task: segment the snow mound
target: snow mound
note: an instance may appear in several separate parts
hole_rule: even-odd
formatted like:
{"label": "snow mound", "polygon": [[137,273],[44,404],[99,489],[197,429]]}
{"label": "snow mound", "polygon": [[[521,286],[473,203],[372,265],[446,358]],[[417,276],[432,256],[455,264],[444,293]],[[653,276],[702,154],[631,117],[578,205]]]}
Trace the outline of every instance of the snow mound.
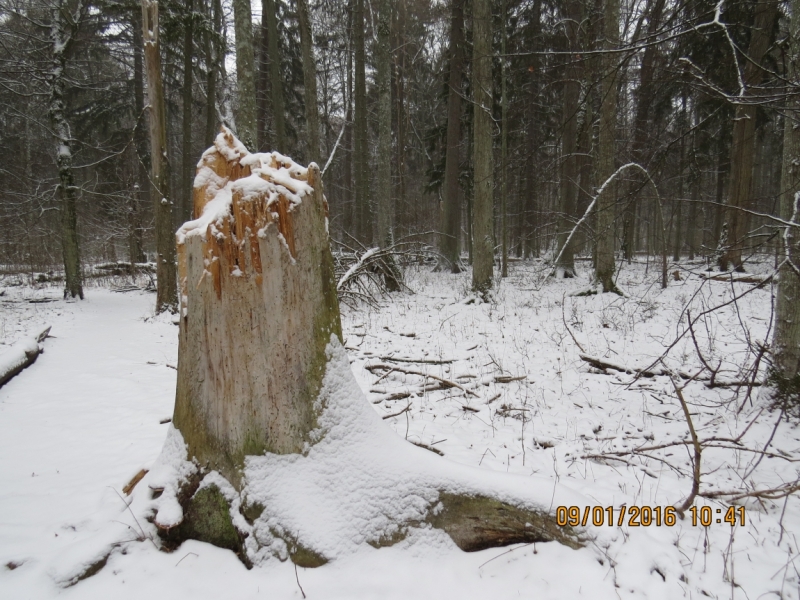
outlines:
{"label": "snow mound", "polygon": [[[585,497],[547,479],[494,473],[452,463],[401,439],[379,417],[366,401],[351,371],[347,354],[336,337],[332,336],[326,351],[328,362],[317,406],[321,413],[317,429],[312,432],[312,442],[303,454],[246,456],[242,497],[247,505],[262,505],[265,509],[248,530],[262,547],[274,547],[275,538],[291,539],[331,560],[354,553],[366,543],[380,544],[382,540],[396,539],[410,533],[406,528],[410,522],[422,530],[431,528],[424,522],[430,510],[436,510],[440,493],[490,496],[521,507],[548,511],[552,505],[587,505]],[[438,531],[426,536],[417,530],[412,538],[439,544],[442,539]],[[255,564],[264,561],[270,554],[261,551],[249,557]]]}

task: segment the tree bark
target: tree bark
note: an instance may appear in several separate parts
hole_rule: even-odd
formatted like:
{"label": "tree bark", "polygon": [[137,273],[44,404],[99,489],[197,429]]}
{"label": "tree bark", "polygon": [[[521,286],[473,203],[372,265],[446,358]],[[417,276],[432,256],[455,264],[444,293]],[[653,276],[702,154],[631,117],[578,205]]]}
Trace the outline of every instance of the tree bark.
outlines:
{"label": "tree bark", "polygon": [[244,456],[271,452],[280,454],[301,452],[315,423],[314,405],[326,364],[325,349],[333,332],[341,340],[341,329],[332,260],[325,225],[326,210],[318,166],[304,169],[290,162],[283,164],[277,155],[261,155],[268,163],[255,162],[229,132],[220,133],[211,151],[204,153],[198,172],[199,186],[194,188],[194,216],[203,217],[205,206],[215,195],[214,176],[230,183],[232,198],[230,210],[219,218],[188,222],[178,233],[178,249],[182,305],[179,340],[178,383],[173,423],[180,429],[192,455],[236,484]]}
{"label": "tree bark", "polygon": [[307,129],[307,162],[320,162],[319,117],[317,102],[317,77],[313,49],[313,39],[311,23],[308,6],[308,0],[297,0],[297,7],[302,50],[303,66],[305,110]]}
{"label": "tree bark", "polygon": [[[734,121],[731,154],[731,177],[726,215],[728,226],[728,246],[719,257],[718,264],[719,269],[725,271],[731,266],[737,271],[743,271],[742,251],[748,220],[746,214],[741,209],[750,209],[756,136],[755,135],[757,104],[737,104]],[[755,11],[747,58],[743,69],[744,101],[753,100],[753,88],[759,85],[763,78],[763,70],[760,66],[772,38],[773,27],[778,8],[778,0],[768,0],[755,3]]]}
{"label": "tree bark", "polygon": [[473,266],[472,287],[475,292],[485,296],[491,290],[493,275],[493,172],[494,168],[492,153],[492,54],[491,43],[492,37],[491,6],[489,0],[473,0],[473,55],[472,78],[474,109],[474,157],[473,246]]}
{"label": "tree bark", "polygon": [[579,41],[579,25],[581,21],[581,3],[577,0],[566,0],[566,17],[564,25],[566,31],[568,48],[571,53],[568,58],[569,62],[566,69],[563,98],[563,114],[561,138],[562,151],[561,156],[560,209],[558,217],[558,229],[556,255],[561,255],[555,270],[556,275],[567,278],[575,276],[573,243],[567,241],[575,221],[576,204],[578,192],[578,163],[576,155],[578,138],[577,124],[580,93],[580,67],[578,63]]}
{"label": "tree bark", "polygon": [[206,84],[206,126],[203,138],[205,145],[211,144],[217,134],[217,75],[219,71],[217,67],[217,56],[219,56],[219,44],[220,28],[222,24],[222,8],[219,0],[210,0],[209,5],[211,25],[211,29],[206,29],[204,35],[205,55],[207,79]]}
{"label": "tree bark", "polygon": [[182,150],[181,173],[181,205],[179,215],[179,221],[189,220],[191,213],[191,203],[193,164],[192,141],[192,101],[193,93],[192,60],[194,47],[193,34],[194,36],[193,0],[186,0],[185,7],[186,13],[184,21],[183,67],[184,73],[182,96]]}
{"label": "tree bark", "polygon": [[354,159],[355,187],[356,237],[361,243],[369,245],[373,242],[372,220],[369,189],[369,166],[366,94],[364,16],[364,0],[355,0],[353,31],[355,58],[355,155]]}
{"label": "tree bark", "polygon": [[[645,148],[652,132],[648,129],[648,124],[651,106],[655,97],[655,87],[654,83],[655,63],[658,53],[658,44],[648,44],[644,51],[640,68],[639,87],[636,94],[637,100],[633,126],[632,159],[643,167],[647,168],[647,164]],[[645,180],[637,176],[632,181],[628,188],[628,197],[623,212],[623,236],[622,248],[624,257],[630,264],[635,250],[635,238],[638,197],[641,190],[646,184]],[[652,6],[648,19],[647,39],[652,40],[660,28],[661,20],[666,0],[656,0]]]}
{"label": "tree bark", "polygon": [[274,145],[279,152],[284,152],[288,150],[286,142],[283,87],[281,75],[281,57],[279,45],[276,6],[274,0],[262,0],[262,9],[264,13],[261,18],[266,18],[268,39],[269,61],[269,81],[274,137]]}
{"label": "tree bark", "polygon": [[[781,404],[790,403],[793,412],[800,412],[800,271],[800,231],[796,225],[784,231],[775,308],[775,328],[772,346],[773,362],[771,376]],[[799,222],[800,197],[800,102],[796,95],[787,95],[784,123],[784,142],[781,181],[780,214],[784,220]],[[791,10],[786,80],[796,83],[800,74],[800,0],[791,0]]]}
{"label": "tree bark", "polygon": [[507,7],[506,0],[502,0],[501,17],[502,32],[501,37],[501,128],[501,189],[500,216],[501,222],[500,226],[501,232],[501,277],[508,277],[508,235],[506,219],[507,213],[508,178],[508,167],[507,162],[508,156],[508,113],[506,52],[507,36]]}
{"label": "tree bark", "polygon": [[144,113],[144,75],[141,12],[135,4],[131,12],[131,21],[134,63],[133,83],[134,91],[134,106],[136,114],[136,121],[134,137],[134,145],[136,156],[136,176],[129,215],[129,258],[133,272],[135,263],[147,261],[143,249],[142,209],[145,205],[145,198],[149,189],[148,172],[149,156],[148,158],[146,123]]}
{"label": "tree bark", "polygon": [[440,240],[440,252],[447,262],[452,273],[460,273],[460,240],[461,208],[459,200],[460,145],[461,137],[461,112],[462,80],[464,57],[464,0],[452,0],[451,9],[450,45],[448,89],[446,154],[445,160],[444,197],[442,232]]}
{"label": "tree bark", "polygon": [[75,31],[80,21],[80,15],[69,15],[71,26],[64,23],[65,15],[61,13],[67,9],[62,0],[53,5],[50,37],[53,47],[52,52],[52,67],[49,78],[50,88],[49,117],[55,141],[56,161],[59,177],[59,184],[58,188],[62,204],[62,250],[65,273],[65,284],[64,297],[70,296],[84,298],[82,283],[81,263],[76,211],[77,191],[74,178],[70,128],[66,113],[65,103],[67,58],[73,44]]}
{"label": "tree bark", "polygon": [[597,199],[596,217],[596,253],[595,278],[602,286],[602,291],[620,293],[614,282],[615,262],[614,256],[615,242],[614,230],[617,181],[606,182],[615,173],[615,143],[617,108],[617,58],[611,51],[619,47],[619,0],[605,0],[604,11],[604,49],[608,51],[603,57],[603,72],[599,138],[598,169],[598,182],[604,186]]}
{"label": "tree bark", "polygon": [[166,116],[162,83],[159,38],[158,1],[152,0],[142,0],[144,53],[148,84],[148,91],[150,108],[149,123],[151,158],[150,196],[154,206],[156,247],[157,251],[157,287],[156,312],[175,311],[177,307],[177,292],[172,217],[172,203],[170,199],[170,168],[166,130]]}
{"label": "tree bark", "polygon": [[253,34],[252,16],[250,0],[233,0],[235,37],[236,45],[237,90],[238,108],[236,115],[237,134],[248,149],[255,149],[257,141],[256,122],[256,102]]}
{"label": "tree bark", "polygon": [[[380,0],[378,7],[378,22],[376,62],[376,80],[378,96],[378,141],[376,175],[376,223],[377,245],[381,248],[389,248],[394,244],[391,166],[392,161],[391,132],[392,128],[391,109],[391,57],[390,38],[393,7],[393,0]],[[382,262],[381,268],[385,286],[390,291],[400,291],[400,272],[393,256],[389,255]]]}
{"label": "tree bark", "polygon": [[262,13],[259,34],[257,59],[258,67],[258,75],[256,88],[257,102],[257,147],[260,152],[268,149],[269,141],[268,122],[269,92],[271,88],[269,78],[269,34],[266,15],[268,8],[264,0],[260,3]]}

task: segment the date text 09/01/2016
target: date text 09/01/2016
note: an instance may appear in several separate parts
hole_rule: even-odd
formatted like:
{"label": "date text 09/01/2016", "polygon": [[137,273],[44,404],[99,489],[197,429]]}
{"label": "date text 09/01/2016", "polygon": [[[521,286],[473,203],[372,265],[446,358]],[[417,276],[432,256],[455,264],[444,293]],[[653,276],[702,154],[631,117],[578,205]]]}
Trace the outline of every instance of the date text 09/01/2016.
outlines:
{"label": "date text 09/01/2016", "polygon": [[[558,526],[585,526],[589,525],[598,526],[621,526],[627,523],[628,527],[639,526],[674,526],[677,521],[678,512],[675,507],[628,506],[623,505],[617,509],[613,507],[587,506],[582,509],[577,506],[559,506],[556,510],[556,518]],[[714,524],[745,525],[745,506],[730,506],[724,510],[719,508],[715,509],[709,506],[692,507],[687,510],[690,514],[692,525],[708,527]],[[615,519],[615,509],[618,513]]]}

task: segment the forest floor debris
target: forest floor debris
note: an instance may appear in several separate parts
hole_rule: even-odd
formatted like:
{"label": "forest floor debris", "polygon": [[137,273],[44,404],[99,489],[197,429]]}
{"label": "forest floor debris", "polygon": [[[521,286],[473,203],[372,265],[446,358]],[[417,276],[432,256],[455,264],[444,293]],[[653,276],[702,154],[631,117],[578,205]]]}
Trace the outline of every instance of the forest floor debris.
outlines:
{"label": "forest floor debris", "polygon": [[[770,287],[687,275],[660,291],[657,273],[642,264],[622,268],[617,283],[628,295],[569,296],[589,280],[546,281],[546,266],[515,261],[510,276],[495,288],[493,302],[467,304],[469,273],[452,275],[410,268],[405,281],[411,291],[383,297],[377,307],[360,304],[344,309],[343,323],[352,368],[365,395],[400,437],[453,461],[487,470],[548,477],[581,492],[618,520],[624,508],[679,506],[692,493],[696,448],[670,373],[690,375],[678,380],[702,455],[694,515],[690,510],[672,526],[631,526],[627,516],[621,526],[604,524],[598,543],[577,551],[549,543],[469,553],[410,539],[395,547],[365,552],[314,570],[299,569],[308,598],[508,597],[571,598],[587,594],[594,598],[762,597],[800,598],[798,465],[800,434],[797,424],[768,409],[749,385],[708,387],[711,368],[720,382],[761,382],[765,366],[758,349],[770,341]],[[288,563],[247,571],[231,553],[191,540],[170,556],[134,540],[141,535],[117,493],[159,455],[166,430],[158,422],[173,407],[175,371],[147,365],[175,363],[178,334],[169,317],[152,318],[152,295],[135,291],[123,295],[88,287],[86,302],[9,303],[0,314],[0,338],[7,346],[46,321],[54,326],[47,357],[0,389],[0,565],[0,597],[140,597],[145,594],[199,597],[299,597],[294,570]],[[55,583],[67,555],[91,565],[107,555],[107,565],[98,573],[65,590]],[[131,529],[130,542],[101,557],[94,550],[105,525],[114,520]],[[5,287],[8,299],[21,300],[54,293],[44,283],[40,289],[22,286]],[[624,368],[659,372],[654,378],[589,365],[581,354]],[[735,507],[735,527],[723,521],[729,508]],[[697,318],[692,336],[686,330],[688,313]],[[753,268],[754,275],[769,275],[767,265]]]}

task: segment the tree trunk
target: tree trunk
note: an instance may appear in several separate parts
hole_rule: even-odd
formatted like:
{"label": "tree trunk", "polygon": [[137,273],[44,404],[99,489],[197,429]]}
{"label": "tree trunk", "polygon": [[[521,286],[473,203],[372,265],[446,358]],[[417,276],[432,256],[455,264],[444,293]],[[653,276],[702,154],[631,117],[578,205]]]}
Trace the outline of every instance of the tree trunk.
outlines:
{"label": "tree trunk", "polygon": [[136,177],[131,200],[131,208],[129,214],[129,259],[134,272],[134,263],[147,261],[143,249],[143,237],[142,212],[149,189],[148,170],[149,158],[148,154],[146,124],[144,113],[144,75],[141,12],[135,4],[132,9],[131,21],[134,63],[134,106],[136,114],[136,123],[134,137],[134,145],[136,156]]}
{"label": "tree trunk", "polygon": [[233,0],[236,52],[237,88],[238,110],[236,114],[237,134],[248,149],[255,149],[257,141],[256,122],[256,104],[254,58],[253,31],[251,8],[250,0]]}
{"label": "tree trunk", "polygon": [[172,222],[172,203],[170,199],[170,169],[166,130],[166,117],[162,84],[159,39],[158,3],[154,0],[142,0],[144,53],[147,76],[150,109],[149,122],[151,157],[150,195],[154,206],[156,247],[157,251],[157,287],[156,312],[175,311],[177,307],[177,290],[176,283],[174,233]]}
{"label": "tree trunk", "polygon": [[257,146],[259,151],[267,150],[269,145],[268,116],[270,81],[269,70],[269,32],[267,24],[267,13],[268,7],[266,1],[262,0],[261,5],[261,20],[259,31],[257,62],[258,66],[257,70],[258,74],[256,85],[257,105]]}
{"label": "tree trunk", "polygon": [[[392,122],[391,117],[391,61],[390,32],[393,8],[393,0],[381,0],[378,6],[378,27],[376,61],[376,80],[378,96],[378,140],[376,177],[377,245],[381,248],[390,248],[394,242],[392,200],[391,161],[392,156],[391,139]],[[382,260],[381,269],[386,288],[390,291],[399,291],[401,274],[393,256],[389,255]]]}
{"label": "tree trunk", "polygon": [[501,231],[501,277],[508,277],[508,236],[506,219],[507,211],[508,179],[508,167],[507,163],[508,145],[508,120],[507,116],[508,110],[507,87],[506,47],[507,41],[507,9],[506,0],[502,0],[501,24],[502,28],[501,39],[501,146],[501,201],[500,205]]}
{"label": "tree trunk", "polygon": [[[632,159],[646,169],[645,150],[648,140],[652,133],[648,128],[650,109],[655,97],[655,87],[654,82],[655,64],[659,46],[652,43],[647,45],[644,51],[639,71],[640,75],[639,87],[636,94],[637,100],[633,126]],[[623,237],[622,248],[624,257],[630,264],[635,250],[635,239],[636,221],[639,193],[646,184],[645,180],[636,176],[628,187],[628,197],[623,212]],[[660,27],[665,0],[655,0],[648,17],[647,40],[653,40]]]}
{"label": "tree trunk", "polygon": [[355,179],[356,238],[363,244],[370,245],[373,238],[369,188],[369,165],[366,94],[364,16],[364,0],[355,0],[353,31],[355,58],[355,155],[354,159]]}
{"label": "tree trunk", "polygon": [[464,0],[452,0],[451,11],[450,46],[448,90],[447,123],[444,189],[444,200],[442,224],[442,235],[440,241],[440,252],[449,264],[447,265],[453,273],[460,273],[460,244],[461,208],[459,200],[459,182],[460,160],[462,77],[464,58]]}
{"label": "tree trunk", "polygon": [[314,58],[312,30],[308,6],[308,0],[297,0],[297,7],[302,50],[304,87],[305,112],[307,128],[307,162],[320,162],[319,117],[317,103],[317,93],[316,66]]}
{"label": "tree trunk", "polygon": [[555,270],[556,275],[569,278],[575,275],[573,243],[567,242],[574,223],[578,190],[578,163],[576,155],[578,136],[577,124],[580,95],[580,68],[578,64],[579,40],[579,25],[581,21],[581,4],[576,0],[567,0],[565,27],[570,54],[564,83],[562,133],[560,200],[556,255],[561,255]]}
{"label": "tree trunk", "polygon": [[[784,231],[782,252],[775,307],[775,327],[772,349],[773,362],[771,370],[771,376],[780,404],[797,414],[800,410],[800,271],[800,236],[798,212],[800,212],[800,124],[797,119],[800,114],[800,102],[796,95],[787,95],[787,103],[784,120],[784,144],[781,180],[780,215],[785,221],[794,220],[795,226]],[[800,0],[792,0],[786,79],[790,82],[796,82],[800,72]]]}
{"label": "tree trunk", "polygon": [[348,4],[348,42],[346,62],[346,68],[347,72],[342,83],[346,106],[344,130],[344,161],[343,168],[344,188],[346,196],[349,200],[346,209],[345,230],[357,236],[358,224],[357,208],[354,199],[353,171],[354,153],[354,130],[353,123],[354,119],[353,110],[353,54],[349,42],[353,38],[352,27],[354,17],[352,0]]}
{"label": "tree trunk", "polygon": [[192,138],[192,61],[194,45],[193,38],[194,29],[193,8],[193,0],[186,0],[185,7],[186,13],[184,25],[183,66],[184,74],[182,94],[182,151],[181,174],[181,204],[179,216],[179,221],[185,221],[189,219],[191,214],[191,198],[193,167]]}
{"label": "tree trunk", "polygon": [[[395,63],[396,117],[396,194],[395,205],[401,207],[401,215],[407,222],[414,212],[414,208],[407,203],[407,156],[409,145],[407,140],[410,120],[410,110],[406,98],[406,69],[408,62],[408,45],[409,37],[406,33],[408,2],[397,2],[396,37],[396,42],[393,47],[397,49],[393,54],[396,58]],[[413,225],[405,225],[405,231],[413,229]]]}
{"label": "tree trunk", "polygon": [[598,181],[603,187],[597,199],[595,279],[602,285],[602,291],[620,293],[614,282],[615,261],[614,257],[615,241],[614,229],[617,185],[615,181],[607,181],[615,173],[615,143],[617,108],[617,56],[611,52],[619,46],[619,0],[605,0],[604,11],[604,49],[610,51],[603,56],[603,66],[602,95],[600,115],[598,165]]}
{"label": "tree trunk", "polygon": [[271,94],[271,108],[275,140],[274,145],[279,152],[284,152],[288,150],[286,142],[284,104],[283,87],[281,73],[281,56],[279,46],[277,19],[275,0],[262,0],[262,7],[267,24],[269,59],[269,85]]}
{"label": "tree trunk", "polygon": [[[401,541],[412,527],[444,529],[461,549],[470,551],[516,543],[555,540],[577,549],[584,539],[569,527],[559,527],[546,506],[551,501],[568,506],[585,500],[548,483],[535,494],[503,477],[476,476],[390,434],[359,391],[341,343],[341,326],[319,169],[313,164],[307,170],[275,153],[252,155],[225,129],[202,158],[195,184],[195,221],[184,224],[178,235],[182,297],[176,403],[173,424],[161,457],[144,479],[145,504],[132,501],[150,515],[168,549],[187,539],[197,539],[236,551],[246,564],[260,563],[274,555],[305,567],[318,566],[347,552],[356,552],[364,542],[380,548]],[[315,524],[335,513],[337,522],[319,528]],[[345,491],[355,484],[356,495]]]}
{"label": "tree trunk", "polygon": [[66,19],[74,29],[80,21],[69,14],[69,20],[61,13],[67,9],[60,0],[53,6],[50,36],[53,43],[52,68],[49,78],[50,82],[49,116],[56,148],[56,160],[59,176],[59,184],[58,188],[62,203],[62,249],[65,272],[65,284],[64,297],[70,296],[83,298],[81,264],[76,212],[77,190],[74,179],[72,152],[70,145],[71,131],[66,115],[65,98],[66,87],[65,72],[68,54],[72,46],[75,31],[67,31]]}
{"label": "tree trunk", "polygon": [[721,239],[725,216],[724,199],[725,201],[725,186],[730,170],[730,163],[727,157],[726,141],[721,135],[717,145],[718,149],[715,188],[715,202],[713,220],[709,247],[715,249],[715,254],[719,254],[721,247]]}
{"label": "tree trunk", "polygon": [[[742,251],[748,220],[746,214],[741,209],[750,209],[756,136],[755,135],[757,104],[737,104],[734,121],[731,154],[731,177],[726,215],[728,226],[728,246],[719,257],[718,266],[723,272],[731,266],[737,271],[743,271]],[[755,12],[747,58],[743,68],[744,100],[753,100],[753,88],[759,85],[763,78],[763,71],[760,66],[772,38],[772,32],[778,8],[778,0],[768,0],[755,3]]]}
{"label": "tree trunk", "polygon": [[[686,190],[684,174],[685,168],[685,136],[681,136],[679,146],[677,198],[676,196],[673,217],[674,234],[673,237],[673,261],[677,263],[680,259],[683,246],[683,213],[684,195]],[[686,90],[682,91],[682,108],[679,119],[679,126],[681,131],[686,131],[689,127],[687,116],[687,107]]]}
{"label": "tree trunk", "polygon": [[218,73],[217,58],[220,54],[219,49],[219,38],[221,34],[221,0],[210,0],[210,5],[212,26],[211,31],[205,30],[205,55],[207,74],[207,89],[206,122],[204,141],[207,145],[212,143],[216,135],[218,122],[217,111],[217,83]]}
{"label": "tree trunk", "polygon": [[472,79],[474,110],[474,157],[473,246],[473,268],[472,287],[475,292],[485,296],[491,290],[493,274],[493,172],[494,168],[492,153],[492,56],[491,5],[489,0],[473,0],[473,54]]}

